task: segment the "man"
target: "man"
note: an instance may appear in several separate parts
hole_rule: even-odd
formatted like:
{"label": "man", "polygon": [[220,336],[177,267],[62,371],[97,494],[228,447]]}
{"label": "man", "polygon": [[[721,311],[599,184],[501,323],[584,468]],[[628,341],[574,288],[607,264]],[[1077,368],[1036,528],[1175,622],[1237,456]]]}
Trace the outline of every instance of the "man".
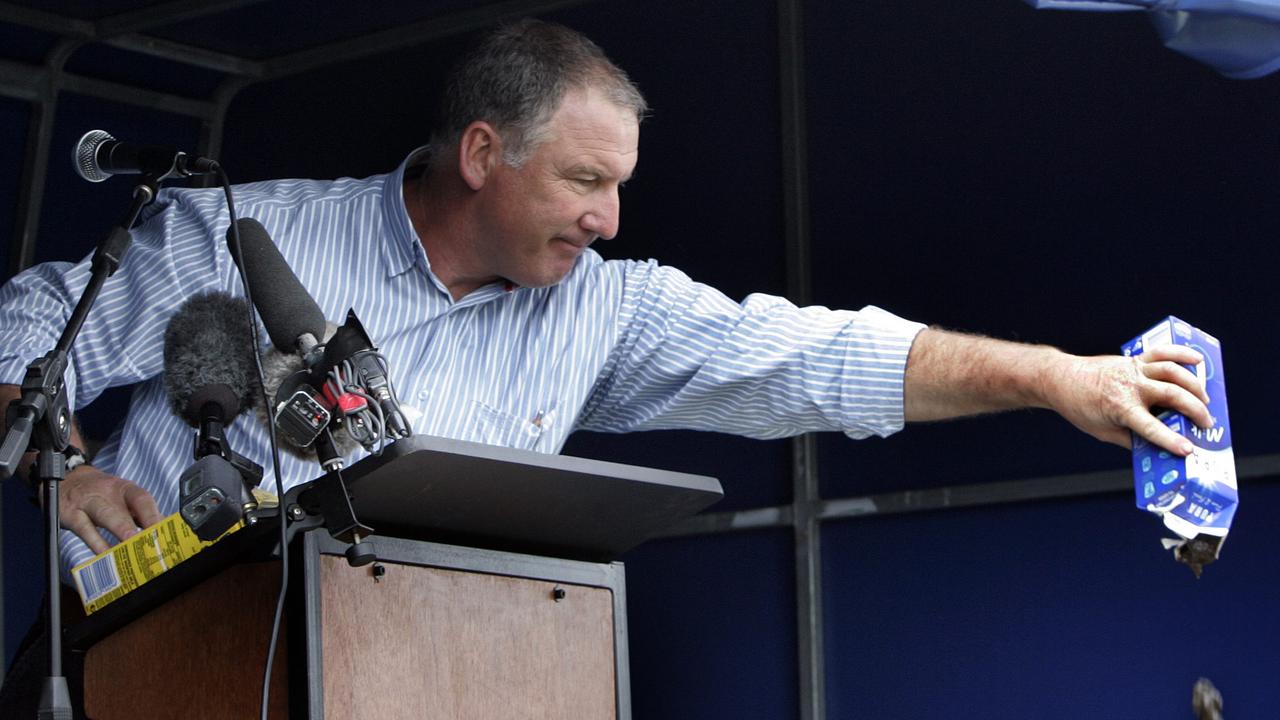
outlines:
{"label": "man", "polygon": [[[644,100],[624,74],[589,40],[560,26],[528,20],[492,34],[452,75],[433,142],[389,175],[359,180],[265,182],[237,188],[240,213],[261,220],[329,319],[337,319],[353,306],[382,348],[417,432],[556,453],[574,428],[613,431],[684,427],[772,438],[815,430],[841,430],[854,437],[893,433],[907,423],[1022,407],[1051,408],[1094,437],[1128,447],[1132,431],[1182,456],[1192,449],[1148,411],[1153,406],[1175,408],[1203,426],[1211,423],[1203,390],[1183,365],[1200,361],[1192,350],[1170,346],[1133,358],[1072,356],[1048,347],[1014,344],[926,328],[872,307],[856,312],[794,307],[783,299],[753,294],[740,304],[655,262],[604,261],[588,247],[619,232],[619,189],[635,169]],[[61,486],[64,562],[69,567],[110,546],[99,528],[122,540],[177,509],[176,478],[190,462],[188,428],[168,413],[160,379],[163,326],[182,299],[210,290],[238,293],[238,278],[221,240],[229,219],[216,190],[166,190],[148,210],[120,272],[108,281],[77,345],[67,383],[76,405],[87,403],[107,386],[138,382],[129,413],[97,458],[70,471]],[[88,265],[46,264],[22,274],[0,292],[0,379],[17,383],[26,364],[53,345],[61,319],[85,283]],[[227,430],[232,448],[268,467],[265,431],[243,419]],[[285,488],[319,474],[312,464],[285,456],[282,471]],[[11,384],[0,392],[5,404],[18,393]]]}

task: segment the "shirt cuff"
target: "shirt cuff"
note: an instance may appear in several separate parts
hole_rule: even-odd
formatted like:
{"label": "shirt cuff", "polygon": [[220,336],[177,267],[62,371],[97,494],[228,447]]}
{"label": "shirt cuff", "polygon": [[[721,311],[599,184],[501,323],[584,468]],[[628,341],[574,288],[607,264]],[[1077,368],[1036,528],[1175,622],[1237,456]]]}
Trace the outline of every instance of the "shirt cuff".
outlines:
{"label": "shirt cuff", "polygon": [[855,440],[873,436],[886,437],[899,431],[905,426],[904,390],[907,360],[915,338],[927,325],[902,318],[876,306],[867,306],[858,312],[858,318],[850,330],[858,338],[853,348],[853,362],[861,368],[853,374],[857,379],[848,382],[844,390],[846,398],[844,433]]}

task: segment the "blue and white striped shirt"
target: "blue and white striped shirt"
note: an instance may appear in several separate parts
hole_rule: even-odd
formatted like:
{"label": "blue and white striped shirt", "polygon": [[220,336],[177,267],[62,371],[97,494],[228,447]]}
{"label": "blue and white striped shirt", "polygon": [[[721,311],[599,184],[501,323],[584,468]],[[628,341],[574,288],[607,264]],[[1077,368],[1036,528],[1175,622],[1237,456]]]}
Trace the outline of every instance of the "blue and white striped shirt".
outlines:
{"label": "blue and white striped shirt", "polygon": [[[402,196],[403,176],[412,156],[393,173],[364,179],[270,181],[236,187],[239,215],[259,219],[327,317],[338,322],[353,308],[389,362],[395,387],[416,432],[556,454],[573,429],[615,432],[678,428],[719,431],[772,439],[815,430],[842,430],[852,437],[890,434],[903,426],[903,375],[910,344],[921,326],[870,306],[858,312],[796,307],[782,298],[756,294],[739,303],[657,262],[605,261],[592,251],[584,253],[568,276],[553,288],[512,288],[492,283],[455,302],[436,277],[409,220]],[[107,387],[136,383],[127,416],[94,460],[96,467],[137,482],[154,496],[163,515],[177,511],[177,477],[191,462],[191,429],[170,413],[163,386],[163,334],[168,320],[184,300],[202,292],[219,291],[242,297],[239,279],[223,240],[229,220],[220,189],[169,189],[150,206],[119,271],[106,282],[73,350],[66,381],[73,408],[89,403]],[[77,264],[49,263],[29,269],[0,289],[0,382],[20,383],[26,364],[50,349],[89,277],[88,259]],[[263,488],[276,490],[264,427],[243,417],[226,430],[231,447],[266,468]],[[287,455],[281,458],[286,488],[319,475],[315,464]],[[92,557],[84,542],[64,530],[61,543],[66,568]]]}

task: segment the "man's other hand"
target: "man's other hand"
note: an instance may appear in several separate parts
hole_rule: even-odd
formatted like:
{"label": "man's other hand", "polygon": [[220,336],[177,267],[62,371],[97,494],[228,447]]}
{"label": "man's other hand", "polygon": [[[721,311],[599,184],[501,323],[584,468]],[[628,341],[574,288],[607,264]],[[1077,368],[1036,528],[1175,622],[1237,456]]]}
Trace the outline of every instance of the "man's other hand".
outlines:
{"label": "man's other hand", "polygon": [[111,547],[96,529],[105,528],[122,541],[134,535],[142,528],[149,527],[162,519],[155,501],[150,494],[134,483],[104,472],[90,465],[81,465],[71,471],[59,485],[60,525],[82,538],[94,553],[103,553]]}

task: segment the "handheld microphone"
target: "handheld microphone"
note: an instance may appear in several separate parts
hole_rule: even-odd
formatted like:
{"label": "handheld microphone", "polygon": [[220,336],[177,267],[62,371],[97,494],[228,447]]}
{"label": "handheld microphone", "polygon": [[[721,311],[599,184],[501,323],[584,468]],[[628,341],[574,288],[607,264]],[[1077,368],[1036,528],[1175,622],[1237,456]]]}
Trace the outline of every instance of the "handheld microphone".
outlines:
{"label": "handheld microphone", "polygon": [[115,174],[136,174],[153,175],[159,180],[183,177],[213,172],[218,168],[217,161],[190,155],[172,148],[162,146],[134,144],[118,141],[110,134],[102,130],[91,130],[81,137],[73,150],[73,161],[77,174],[88,182],[101,182]]}
{"label": "handheld microphone", "polygon": [[193,297],[183,304],[167,325],[164,343],[165,370],[163,380],[171,411],[197,430],[194,452],[196,462],[180,476],[180,513],[201,540],[213,541],[258,505],[250,492],[262,479],[262,468],[232,450],[224,434],[225,427],[252,404],[257,390],[252,337],[245,320],[248,316],[248,304],[223,293],[210,293]]}

